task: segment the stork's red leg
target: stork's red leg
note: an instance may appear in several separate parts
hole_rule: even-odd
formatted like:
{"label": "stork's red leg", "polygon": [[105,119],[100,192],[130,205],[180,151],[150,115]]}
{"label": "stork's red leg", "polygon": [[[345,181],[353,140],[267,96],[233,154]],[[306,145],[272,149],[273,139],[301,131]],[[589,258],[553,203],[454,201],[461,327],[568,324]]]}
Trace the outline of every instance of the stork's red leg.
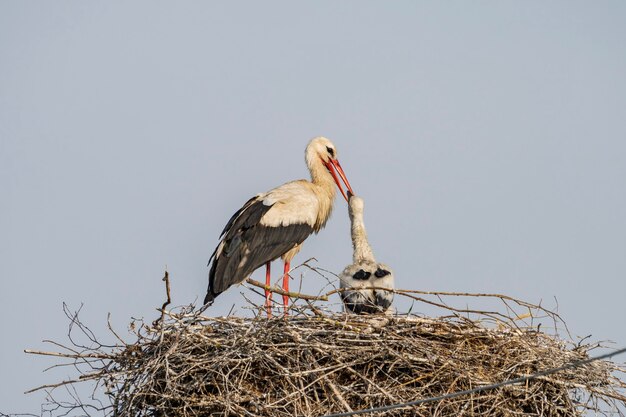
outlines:
{"label": "stork's red leg", "polygon": [[[289,292],[289,280],[290,262],[285,260],[284,265],[283,285],[283,289],[285,292]],[[286,315],[288,314],[288,310],[289,296],[287,295],[283,295],[283,302],[285,314]]]}
{"label": "stork's red leg", "polygon": [[[272,294],[270,290],[266,289],[265,290],[265,305],[268,317],[271,317],[271,312]],[[271,279],[270,268],[271,262],[267,262],[266,265],[266,287],[269,287],[271,284]]]}

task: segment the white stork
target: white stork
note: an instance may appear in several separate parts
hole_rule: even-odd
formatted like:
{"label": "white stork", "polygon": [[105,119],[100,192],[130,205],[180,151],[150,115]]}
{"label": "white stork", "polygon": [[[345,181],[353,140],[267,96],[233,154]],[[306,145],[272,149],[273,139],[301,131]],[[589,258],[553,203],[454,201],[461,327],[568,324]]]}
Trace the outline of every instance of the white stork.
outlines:
{"label": "white stork", "polygon": [[349,212],[351,223],[351,232],[353,247],[353,263],[346,267],[340,276],[340,286],[346,290],[341,292],[341,297],[347,310],[357,314],[369,314],[379,312],[385,312],[390,306],[393,300],[393,293],[381,288],[394,289],[394,278],[392,270],[384,264],[376,262],[371,248],[368,241],[363,219],[364,201],[360,198],[349,193]]}
{"label": "white stork", "polygon": [[[348,198],[339,181],[338,174],[351,194],[352,189],[338,160],[336,148],[328,138],[318,137],[311,140],[305,149],[305,160],[311,175],[311,181],[299,180],[289,182],[267,192],[256,195],[246,202],[229,220],[220,236],[221,240],[209,260],[210,267],[208,291],[204,301],[205,305],[233,285],[242,282],[255,270],[265,264],[266,268],[266,285],[270,286],[270,262],[281,256],[284,262],[283,287],[284,291],[289,291],[289,280],[290,262],[299,251],[302,243],[311,233],[320,231],[325,225],[331,214],[336,193],[335,183],[347,202]],[[266,289],[265,294],[268,316],[271,312],[271,292]],[[286,312],[289,299],[288,295],[283,295],[283,302]]]}

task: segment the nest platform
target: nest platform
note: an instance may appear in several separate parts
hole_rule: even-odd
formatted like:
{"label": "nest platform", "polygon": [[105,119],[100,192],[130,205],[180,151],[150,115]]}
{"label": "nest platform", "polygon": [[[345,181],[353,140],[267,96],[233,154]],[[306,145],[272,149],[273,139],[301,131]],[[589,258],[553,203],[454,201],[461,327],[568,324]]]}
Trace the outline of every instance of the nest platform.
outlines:
{"label": "nest platform", "polygon": [[[588,358],[595,345],[575,345],[531,327],[519,327],[516,320],[472,319],[456,314],[435,318],[396,315],[361,316],[322,312],[315,308],[286,317],[207,317],[190,308],[176,313],[163,311],[160,319],[151,324],[133,324],[137,338],[135,342],[106,347],[102,345],[54,354],[74,361],[81,373],[79,378],[61,384],[92,381],[105,390],[110,404],[99,408],[99,413],[109,416],[304,416],[321,416],[413,401],[505,381]],[[618,364],[602,360],[525,382],[444,400],[363,415],[372,416],[578,416],[590,411],[604,415],[619,414],[624,404],[624,382],[616,375],[624,371]],[[67,315],[74,321],[72,325],[92,335],[73,315]],[[41,388],[59,388],[57,384]]]}

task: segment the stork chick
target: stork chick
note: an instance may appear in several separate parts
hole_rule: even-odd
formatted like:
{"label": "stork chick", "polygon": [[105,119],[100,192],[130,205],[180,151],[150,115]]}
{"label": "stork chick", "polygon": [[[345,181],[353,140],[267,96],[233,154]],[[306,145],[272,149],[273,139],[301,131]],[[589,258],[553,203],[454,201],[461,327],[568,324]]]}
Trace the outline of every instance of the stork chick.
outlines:
{"label": "stork chick", "polygon": [[349,212],[351,223],[351,232],[353,248],[353,263],[346,267],[340,276],[340,286],[345,290],[340,293],[346,310],[358,314],[368,314],[384,312],[388,310],[393,300],[393,293],[385,289],[394,289],[394,278],[392,270],[384,264],[376,262],[371,248],[368,241],[363,219],[364,201],[360,198],[349,193]]}

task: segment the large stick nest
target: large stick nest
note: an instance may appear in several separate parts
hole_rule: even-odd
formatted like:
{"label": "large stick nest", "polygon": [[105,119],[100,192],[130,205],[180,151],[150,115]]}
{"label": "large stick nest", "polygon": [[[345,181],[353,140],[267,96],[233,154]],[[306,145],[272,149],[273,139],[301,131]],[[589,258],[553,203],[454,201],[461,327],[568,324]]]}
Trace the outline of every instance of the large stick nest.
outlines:
{"label": "large stick nest", "polygon": [[[96,408],[104,415],[130,416],[317,416],[413,401],[505,381],[588,358],[590,351],[599,345],[575,344],[539,330],[536,321],[540,314],[562,329],[558,315],[509,297],[496,296],[507,306],[507,313],[479,312],[449,307],[448,316],[436,318],[417,317],[413,315],[361,316],[323,312],[308,301],[288,317],[277,315],[271,319],[260,313],[255,317],[206,317],[189,307],[173,312],[163,311],[161,318],[152,324],[133,323],[136,342],[109,346],[100,345],[75,314],[68,314],[73,325],[90,338],[91,344],[59,353],[32,352],[70,358],[81,374],[79,379],[43,387],[48,389],[79,381],[94,380],[97,386],[105,387],[110,403]],[[401,416],[516,416],[521,415],[576,416],[592,410],[602,414],[621,414],[619,408],[624,406],[626,385],[618,376],[624,369],[612,362],[602,360],[518,384],[370,415]],[[405,290],[404,295],[423,300],[426,293]],[[511,304],[522,307],[527,312],[521,317],[512,312]],[[83,404],[60,407],[57,401],[57,409],[86,409]],[[435,304],[443,308],[442,295],[460,295],[437,293]]]}

